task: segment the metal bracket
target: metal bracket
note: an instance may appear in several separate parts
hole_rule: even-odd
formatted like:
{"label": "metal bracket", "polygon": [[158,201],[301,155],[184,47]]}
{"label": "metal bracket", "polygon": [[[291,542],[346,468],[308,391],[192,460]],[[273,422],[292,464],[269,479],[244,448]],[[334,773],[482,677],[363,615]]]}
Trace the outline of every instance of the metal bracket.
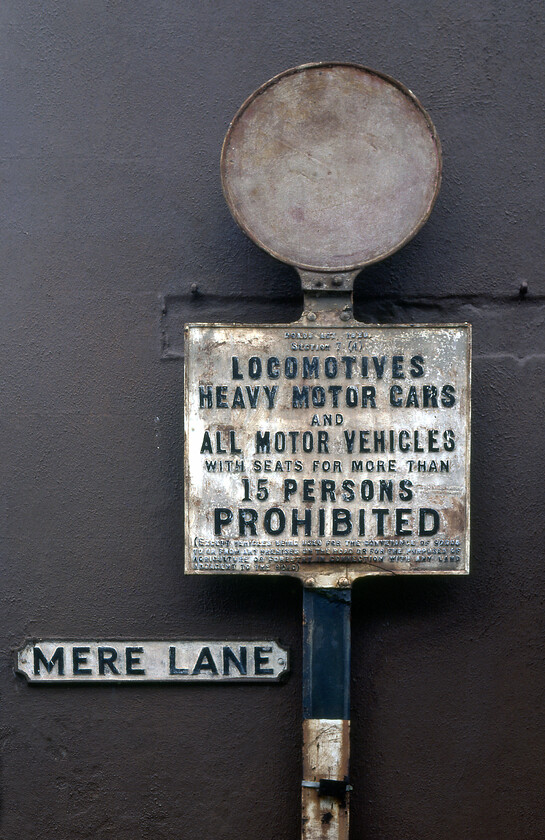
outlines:
{"label": "metal bracket", "polygon": [[296,269],[301,279],[302,287],[304,292],[352,292],[355,278],[361,271],[361,267],[355,270],[342,272],[309,271],[299,268]]}
{"label": "metal bracket", "polygon": [[352,295],[350,291],[343,289],[327,293],[304,290],[304,308],[299,323],[308,327],[318,328],[326,325],[331,328],[337,321],[341,327],[349,321],[353,321],[353,312]]}
{"label": "metal bracket", "polygon": [[345,272],[313,272],[296,268],[301,280],[304,297],[304,309],[300,321],[305,324],[316,322],[316,327],[320,326],[322,321],[329,316],[334,324],[336,319],[344,322],[353,320],[353,307],[352,300],[354,279],[360,273],[361,269]]}
{"label": "metal bracket", "polygon": [[342,807],[345,807],[347,793],[353,790],[353,786],[348,783],[347,776],[344,780],[324,779],[317,781],[302,781],[302,787],[317,789],[319,796],[327,796],[335,798],[339,800]]}

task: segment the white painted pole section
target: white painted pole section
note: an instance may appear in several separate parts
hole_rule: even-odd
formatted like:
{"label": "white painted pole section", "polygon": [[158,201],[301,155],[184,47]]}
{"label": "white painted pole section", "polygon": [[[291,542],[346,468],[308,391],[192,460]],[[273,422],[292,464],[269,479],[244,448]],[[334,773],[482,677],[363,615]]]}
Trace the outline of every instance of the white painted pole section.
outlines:
{"label": "white painted pole section", "polygon": [[[305,719],[303,723],[303,781],[319,783],[320,779],[342,780],[348,776],[350,733],[350,720],[314,719]],[[318,788],[302,786],[302,840],[348,840],[349,832],[349,795],[348,791],[344,805],[338,798],[329,796],[319,796]]]}

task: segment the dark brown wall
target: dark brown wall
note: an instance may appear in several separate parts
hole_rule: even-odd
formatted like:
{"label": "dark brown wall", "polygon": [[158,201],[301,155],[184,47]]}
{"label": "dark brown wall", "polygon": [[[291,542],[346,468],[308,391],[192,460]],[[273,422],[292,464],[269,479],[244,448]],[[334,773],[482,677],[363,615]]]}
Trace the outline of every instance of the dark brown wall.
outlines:
{"label": "dark brown wall", "polygon": [[[290,321],[303,305],[294,272],[258,251],[232,222],[220,192],[218,157],[227,124],[244,98],[269,77],[301,62],[334,58],[357,61],[397,77],[418,95],[439,128],[445,159],[443,189],[430,221],[411,244],[358,280],[357,310],[364,321],[471,321],[474,326],[473,564],[470,578],[367,579],[355,586],[353,616],[353,837],[369,840],[537,840],[545,836],[543,787],[545,580],[543,492],[545,317],[543,182],[544,91],[542,85],[544,26],[541,2],[451,0],[367,2],[160,0],[44,0],[38,4],[4,0],[0,7],[2,71],[0,141],[2,221],[1,382],[1,501],[0,806],[2,840],[295,839],[299,832],[301,650],[300,637],[301,590],[294,580],[187,578],[182,574],[182,324],[189,320]],[[111,637],[277,637],[292,647],[293,675],[284,686],[30,687],[13,672],[12,650],[33,636]]]}

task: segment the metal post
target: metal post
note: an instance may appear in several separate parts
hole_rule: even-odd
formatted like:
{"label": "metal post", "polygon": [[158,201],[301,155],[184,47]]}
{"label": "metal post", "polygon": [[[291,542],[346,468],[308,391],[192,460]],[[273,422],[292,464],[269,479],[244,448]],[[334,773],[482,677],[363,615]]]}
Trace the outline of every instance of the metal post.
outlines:
{"label": "metal post", "polygon": [[302,840],[348,840],[349,822],[349,792],[352,788],[348,785],[350,706],[350,612],[351,590],[315,589],[305,588],[303,598],[303,771],[302,794]]}

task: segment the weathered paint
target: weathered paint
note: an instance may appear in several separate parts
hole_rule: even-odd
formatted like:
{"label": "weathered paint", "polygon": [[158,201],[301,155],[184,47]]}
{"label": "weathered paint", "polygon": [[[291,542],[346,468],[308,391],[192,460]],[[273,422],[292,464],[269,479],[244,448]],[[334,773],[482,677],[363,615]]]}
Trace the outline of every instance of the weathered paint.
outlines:
{"label": "weathered paint", "polygon": [[464,574],[469,569],[470,333],[469,325],[364,325],[352,319],[351,310],[331,308],[325,308],[307,309],[296,324],[253,326],[190,325],[186,327],[185,471],[186,572],[192,574],[290,574],[319,587],[347,586],[359,576],[382,574]]}
{"label": "weathered paint", "polygon": [[302,813],[302,838],[347,840],[349,817],[348,795],[350,790],[348,769],[350,748],[349,728],[350,708],[350,617],[351,590],[305,588],[303,596],[303,752]]}
{"label": "weathered paint", "polygon": [[343,63],[308,64],[286,71],[263,85],[246,101],[232,121],[224,143],[221,160],[224,195],[237,222],[254,241],[276,257],[304,269],[342,272],[383,259],[408,241],[427,219],[439,191],[441,168],[440,144],[431,120],[413,94],[398,81],[359,65]]}
{"label": "weathered paint", "polygon": [[[342,781],[348,777],[349,765],[350,721],[341,719],[305,719],[303,723],[303,781],[318,782],[322,778]],[[338,797],[328,796],[320,796],[318,788],[302,786],[302,840],[348,840],[349,820],[349,804],[350,792],[346,791],[346,798],[344,804]]]}
{"label": "weathered paint", "polygon": [[215,641],[163,640],[159,641],[117,640],[85,640],[71,641],[56,639],[27,642],[16,654],[16,670],[30,682],[39,684],[62,683],[132,683],[155,682],[188,683],[210,682],[219,683],[244,682],[275,682],[288,673],[288,652],[274,641],[252,640]]}

